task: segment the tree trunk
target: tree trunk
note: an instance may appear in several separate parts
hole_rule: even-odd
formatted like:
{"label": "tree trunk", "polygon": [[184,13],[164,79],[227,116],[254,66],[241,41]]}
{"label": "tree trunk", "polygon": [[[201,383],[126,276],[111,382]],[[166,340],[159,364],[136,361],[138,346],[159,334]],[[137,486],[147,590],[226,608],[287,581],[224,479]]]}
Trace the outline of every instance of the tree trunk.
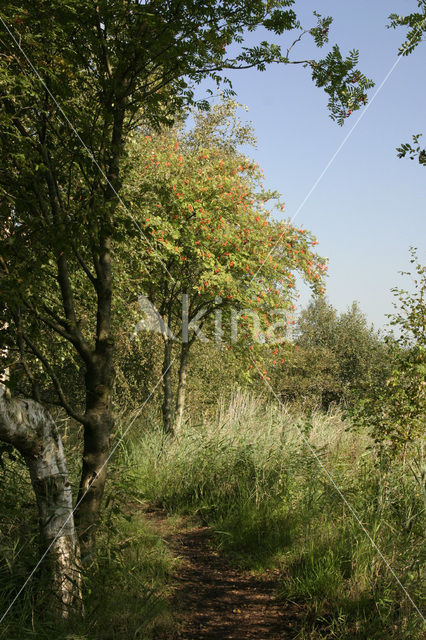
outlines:
{"label": "tree trunk", "polygon": [[0,440],[14,446],[23,456],[29,471],[38,507],[40,531],[43,549],[46,554],[42,566],[49,585],[52,598],[52,609],[57,617],[66,618],[72,613],[81,615],[83,611],[79,544],[74,524],[71,487],[68,477],[62,442],[54,422],[49,413],[37,401],[26,399],[11,399],[6,396],[4,386],[0,385]]}
{"label": "tree trunk", "polygon": [[[120,177],[120,161],[124,147],[122,139],[126,100],[123,93],[116,101],[113,111],[113,123],[111,137],[111,154],[108,162],[107,181],[105,188],[105,207],[99,230],[99,254],[92,257],[96,274],[97,311],[96,328],[96,344],[93,356],[86,364],[87,368],[85,377],[86,395],[86,410],[84,418],[84,444],[82,468],[78,499],[77,521],[83,557],[93,549],[97,522],[99,514],[106,480],[110,446],[110,440],[114,424],[111,402],[112,392],[115,375],[113,364],[112,295],[113,291],[111,237],[114,214],[119,201],[118,193],[121,187]],[[107,103],[106,107],[113,106]]]}
{"label": "tree trunk", "polygon": [[187,369],[189,350],[189,343],[183,343],[181,347],[180,366],[179,365],[178,382],[176,404],[176,411],[175,428],[177,432],[181,429],[185,404],[187,377]]}
{"label": "tree trunk", "polygon": [[111,406],[111,400],[113,380],[112,352],[104,355],[101,367],[95,365],[86,372],[86,408],[84,430],[84,445],[81,476],[77,503],[78,507],[76,517],[83,557],[92,551],[94,544],[95,533],[107,475],[107,466],[110,448],[110,440],[114,423]]}
{"label": "tree trunk", "polygon": [[174,435],[173,418],[173,405],[172,382],[172,369],[171,365],[172,361],[172,341],[166,337],[164,339],[165,346],[164,347],[164,356],[162,372],[163,378],[163,402],[162,406],[163,422],[163,428],[165,433],[169,435]]}

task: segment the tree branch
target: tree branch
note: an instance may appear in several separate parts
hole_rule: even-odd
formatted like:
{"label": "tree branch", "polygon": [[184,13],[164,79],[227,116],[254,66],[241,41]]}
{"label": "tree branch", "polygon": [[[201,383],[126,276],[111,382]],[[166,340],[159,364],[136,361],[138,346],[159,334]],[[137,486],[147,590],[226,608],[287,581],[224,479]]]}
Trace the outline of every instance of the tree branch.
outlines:
{"label": "tree branch", "polygon": [[22,332],[22,338],[36,357],[40,360],[52,381],[62,406],[72,418],[84,425],[88,423],[84,416],[73,410],[66,398],[59,380],[47,359],[43,354],[24,332]]}
{"label": "tree branch", "polygon": [[91,272],[85,261],[83,259],[81,255],[77,249],[74,242],[71,241],[71,245],[75,255],[79,263],[83,270],[86,274],[90,281],[93,285],[96,291],[97,285],[97,279]]}

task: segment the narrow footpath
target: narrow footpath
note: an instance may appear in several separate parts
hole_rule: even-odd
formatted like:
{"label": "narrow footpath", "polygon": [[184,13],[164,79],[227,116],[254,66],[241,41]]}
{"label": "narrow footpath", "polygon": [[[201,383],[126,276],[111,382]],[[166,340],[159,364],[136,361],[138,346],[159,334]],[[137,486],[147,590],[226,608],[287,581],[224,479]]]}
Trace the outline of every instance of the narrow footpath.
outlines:
{"label": "narrow footpath", "polygon": [[[206,526],[172,531],[168,530],[166,514],[160,511],[146,512],[148,519],[166,541],[174,554],[183,559],[176,578],[177,588],[173,598],[172,606],[176,614],[178,627],[175,638],[181,640],[290,640],[296,636],[299,625],[300,608],[296,604],[279,602],[275,596],[275,573],[267,573],[263,577],[253,576],[234,568],[217,552],[212,549],[209,543],[210,531]],[[167,640],[159,637],[158,640]]]}

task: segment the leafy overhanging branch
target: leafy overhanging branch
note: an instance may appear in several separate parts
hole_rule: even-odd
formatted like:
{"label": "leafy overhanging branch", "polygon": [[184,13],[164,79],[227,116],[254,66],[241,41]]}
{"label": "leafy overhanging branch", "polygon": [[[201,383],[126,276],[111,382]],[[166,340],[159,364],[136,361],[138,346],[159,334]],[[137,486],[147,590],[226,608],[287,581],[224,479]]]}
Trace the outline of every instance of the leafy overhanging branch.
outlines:
{"label": "leafy overhanging branch", "polygon": [[[389,16],[390,22],[387,28],[409,27],[406,39],[400,47],[398,51],[400,56],[406,56],[412,53],[420,43],[424,41],[424,35],[426,31],[426,0],[417,0],[418,7],[422,10],[405,16],[394,13]],[[409,157],[412,160],[416,158],[421,165],[426,166],[426,150],[419,145],[419,139],[422,134],[412,135],[413,141],[413,146],[409,143],[403,143],[397,150],[399,158]]]}

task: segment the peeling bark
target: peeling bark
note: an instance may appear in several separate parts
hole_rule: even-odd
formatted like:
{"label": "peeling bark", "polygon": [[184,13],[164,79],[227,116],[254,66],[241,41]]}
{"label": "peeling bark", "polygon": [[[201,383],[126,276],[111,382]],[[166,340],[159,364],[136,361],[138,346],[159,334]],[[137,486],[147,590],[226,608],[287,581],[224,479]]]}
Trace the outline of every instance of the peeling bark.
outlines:
{"label": "peeling bark", "polygon": [[52,597],[52,608],[59,617],[66,618],[72,613],[82,614],[83,610],[79,544],[74,524],[71,487],[69,482],[62,442],[56,426],[48,411],[36,401],[28,399],[13,399],[7,397],[4,386],[0,384],[0,440],[14,446],[22,455],[28,468],[38,507],[40,531],[43,549],[46,554],[42,565],[49,584]]}

